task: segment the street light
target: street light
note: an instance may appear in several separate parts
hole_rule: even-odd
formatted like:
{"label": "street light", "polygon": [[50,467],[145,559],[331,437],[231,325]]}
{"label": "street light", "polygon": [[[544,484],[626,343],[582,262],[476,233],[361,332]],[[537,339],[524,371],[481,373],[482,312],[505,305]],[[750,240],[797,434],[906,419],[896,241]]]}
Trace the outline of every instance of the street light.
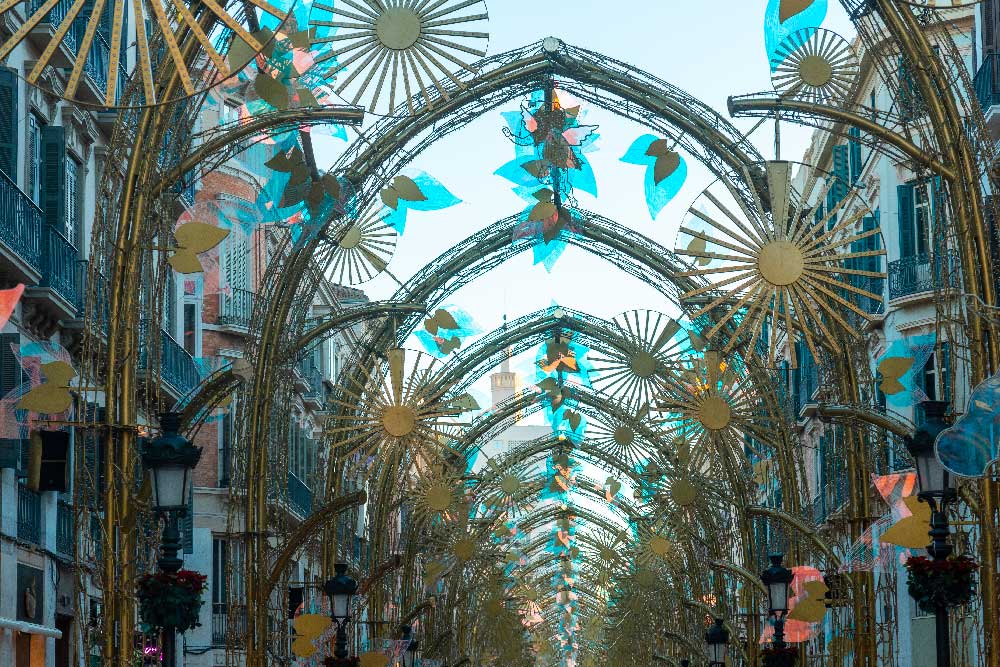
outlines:
{"label": "street light", "polygon": [[709,667],[725,667],[728,651],[728,644],[730,636],[729,632],[724,626],[724,620],[720,618],[716,618],[713,626],[709,628],[705,635],[705,639],[709,661]]}
{"label": "street light", "polygon": [[338,563],[334,565],[336,576],[325,583],[324,590],[330,600],[331,616],[337,627],[334,657],[341,662],[348,658],[346,627],[350,621],[351,601],[358,588],[358,582],[347,575],[347,563]]}
{"label": "street light", "polygon": [[767,588],[769,601],[769,613],[775,617],[773,644],[775,648],[784,648],[784,625],[789,606],[789,589],[794,577],[794,572],[782,565],[784,554],[777,553],[769,556],[771,566],[760,575],[761,580]]}
{"label": "street light", "polygon": [[403,667],[413,667],[417,664],[419,648],[419,640],[412,639],[412,627],[408,625],[404,625],[399,628],[403,639],[410,641],[403,655]]}
{"label": "street light", "polygon": [[[923,425],[905,443],[916,464],[918,491],[917,498],[930,506],[931,514],[929,535],[931,541],[926,550],[934,561],[944,561],[951,555],[953,548],[949,540],[950,528],[947,516],[947,507],[957,496],[951,477],[936,455],[935,444],[937,437],[949,426],[943,421],[950,403],[942,401],[924,401],[921,405],[925,417]],[[937,667],[950,667],[950,641],[948,607],[939,607],[935,609]]]}
{"label": "street light", "polygon": [[[181,569],[183,561],[178,555],[182,547],[179,528],[179,518],[186,513],[192,484],[191,473],[201,457],[201,450],[180,434],[181,414],[174,412],[165,412],[160,415],[161,434],[146,444],[141,455],[143,466],[150,474],[152,489],[152,509],[166,520],[161,539],[161,555],[157,563],[160,571],[173,574]],[[175,631],[165,627],[163,635],[163,660],[165,665],[172,667],[176,664],[175,651]]]}

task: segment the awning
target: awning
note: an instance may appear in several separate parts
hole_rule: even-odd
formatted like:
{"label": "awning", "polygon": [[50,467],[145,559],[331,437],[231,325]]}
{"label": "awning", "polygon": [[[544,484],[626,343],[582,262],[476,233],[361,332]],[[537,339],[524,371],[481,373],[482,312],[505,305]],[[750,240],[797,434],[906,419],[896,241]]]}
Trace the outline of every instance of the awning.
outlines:
{"label": "awning", "polygon": [[30,634],[40,635],[57,639],[62,638],[62,632],[57,629],[27,622],[0,617],[0,628],[14,630]]}

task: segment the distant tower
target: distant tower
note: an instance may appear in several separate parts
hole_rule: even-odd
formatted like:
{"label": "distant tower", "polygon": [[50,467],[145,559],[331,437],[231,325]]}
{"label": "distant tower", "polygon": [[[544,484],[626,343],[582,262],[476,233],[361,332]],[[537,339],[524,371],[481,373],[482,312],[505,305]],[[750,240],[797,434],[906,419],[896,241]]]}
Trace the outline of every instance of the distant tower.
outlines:
{"label": "distant tower", "polygon": [[[500,371],[491,374],[491,391],[493,408],[515,395],[520,391],[520,383],[517,373],[511,371],[510,364],[511,355],[510,348],[508,348],[506,357],[502,363]],[[506,328],[506,315],[504,318]],[[518,415],[518,422],[520,419],[520,415]]]}

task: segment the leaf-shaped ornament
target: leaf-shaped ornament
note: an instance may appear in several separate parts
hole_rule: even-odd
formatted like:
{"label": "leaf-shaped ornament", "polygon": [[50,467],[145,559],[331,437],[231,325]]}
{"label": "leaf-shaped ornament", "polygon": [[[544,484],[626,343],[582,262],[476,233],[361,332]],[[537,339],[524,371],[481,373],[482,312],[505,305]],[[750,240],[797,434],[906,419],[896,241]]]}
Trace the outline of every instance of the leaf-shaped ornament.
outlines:
{"label": "leaf-shaped ornament", "polygon": [[914,357],[889,357],[881,361],[878,366],[878,372],[882,375],[881,390],[887,395],[894,395],[902,392],[906,389],[899,381],[912,367],[914,363]]}
{"label": "leaf-shaped ornament", "polygon": [[811,6],[815,0],[781,0],[779,7],[779,22],[783,23],[794,16],[800,13]]}
{"label": "leaf-shaped ornament", "polygon": [[931,541],[927,533],[930,529],[931,511],[929,504],[922,502],[915,496],[910,496],[903,499],[905,506],[910,510],[911,515],[903,518],[889,528],[881,537],[881,542],[892,544],[903,547],[916,549],[924,547]]}
{"label": "leaf-shaped ornament", "polygon": [[72,405],[72,396],[69,389],[69,384],[76,374],[73,368],[64,361],[53,361],[41,366],[45,379],[43,383],[33,388],[18,401],[17,408],[44,414],[57,414],[65,411]]}
{"label": "leaf-shaped ornament", "polygon": [[310,638],[303,636],[298,636],[293,642],[291,648],[292,652],[296,657],[305,659],[310,657],[316,653],[318,649]]}
{"label": "leaf-shaped ornament", "polygon": [[261,72],[256,77],[254,83],[255,90],[259,97],[273,107],[282,110],[289,108],[289,92],[285,85],[265,73]]}
{"label": "leaf-shaped ornament", "polygon": [[811,623],[818,623],[822,621],[827,611],[825,596],[829,589],[823,581],[816,580],[806,582],[802,585],[806,594],[796,602],[786,618],[790,620],[801,621]]}
{"label": "leaf-shaped ornament", "polygon": [[359,663],[360,667],[386,667],[389,661],[388,657],[382,653],[378,652],[366,652],[359,657]]}
{"label": "leaf-shaped ornament", "polygon": [[[693,237],[688,245],[687,250],[690,253],[707,253],[707,241],[703,238],[697,237]],[[697,266],[706,266],[711,263],[711,258],[705,257],[696,257],[695,259]]]}
{"label": "leaf-shaped ornament", "polygon": [[428,199],[414,180],[406,176],[400,175],[395,178],[392,185],[382,190],[381,197],[384,204],[388,207],[394,210],[398,209],[399,201],[407,201],[414,202],[425,201]]}
{"label": "leaf-shaped ornament", "polygon": [[178,246],[168,261],[174,270],[182,274],[200,273],[204,270],[197,256],[200,253],[206,252],[216,247],[230,234],[230,230],[203,223],[193,222],[182,225],[174,233]]}

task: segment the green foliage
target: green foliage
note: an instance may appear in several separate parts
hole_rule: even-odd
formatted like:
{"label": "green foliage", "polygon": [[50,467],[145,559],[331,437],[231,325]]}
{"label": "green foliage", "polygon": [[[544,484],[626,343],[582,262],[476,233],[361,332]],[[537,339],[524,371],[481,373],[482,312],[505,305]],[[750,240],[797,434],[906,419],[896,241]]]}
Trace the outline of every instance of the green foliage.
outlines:
{"label": "green foliage", "polygon": [[977,563],[967,556],[961,556],[938,561],[921,556],[909,558],[905,565],[908,572],[907,584],[909,594],[913,597],[920,609],[928,613],[933,613],[939,608],[946,608],[968,604],[974,593],[974,573],[979,567]]}
{"label": "green foliage", "polygon": [[202,596],[207,579],[205,575],[189,570],[182,570],[176,573],[157,572],[144,575],[138,580],[137,591],[140,615],[145,631],[168,629],[184,632],[199,626],[199,613],[203,603]]}

